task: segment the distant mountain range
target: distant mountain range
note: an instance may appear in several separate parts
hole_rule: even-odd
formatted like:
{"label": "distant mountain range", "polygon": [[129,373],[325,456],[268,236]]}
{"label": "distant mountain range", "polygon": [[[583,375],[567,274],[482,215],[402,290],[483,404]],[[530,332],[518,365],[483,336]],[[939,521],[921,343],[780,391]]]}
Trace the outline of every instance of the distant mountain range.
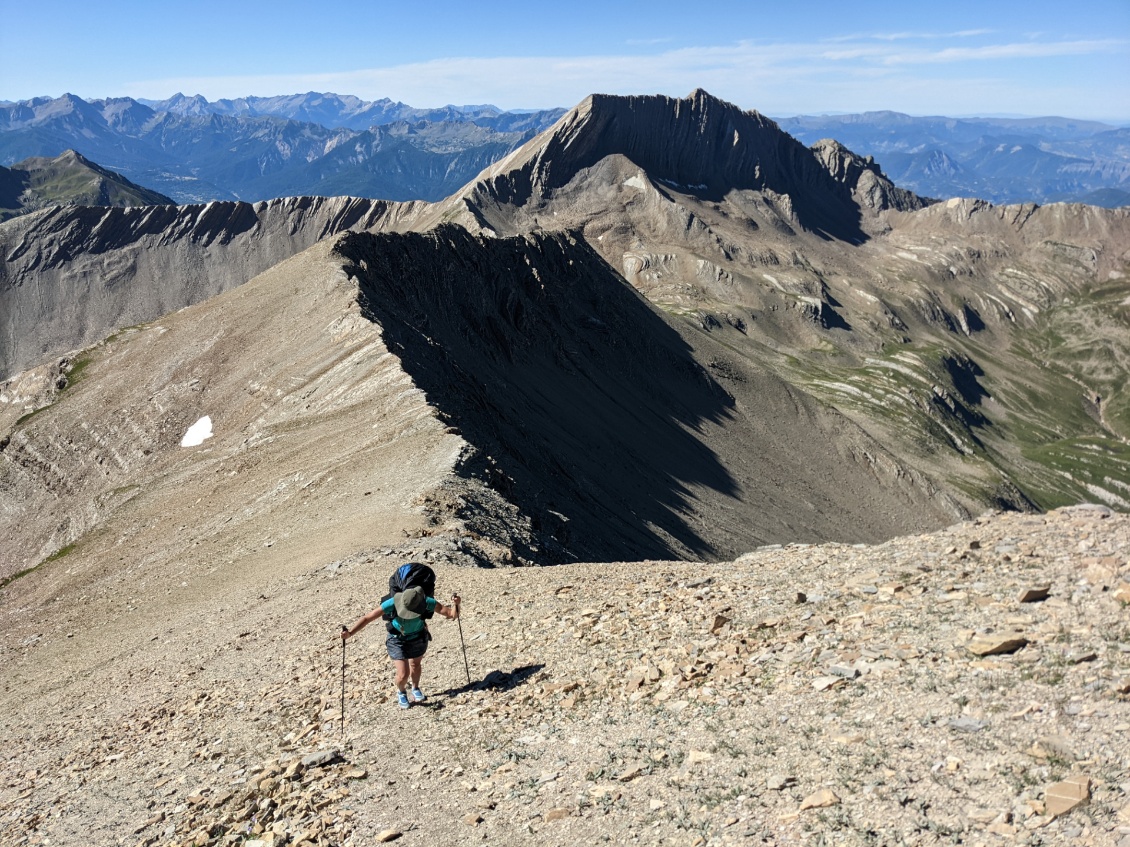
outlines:
{"label": "distant mountain range", "polygon": [[943,199],[959,196],[983,198],[997,203],[1070,201],[1112,207],[1130,204],[1130,128],[1053,117],[1022,119],[915,117],[894,112],[884,111],[852,115],[786,118],[779,120],[780,127],[808,145],[830,136],[859,154],[873,156],[895,183],[920,194]]}
{"label": "distant mountain range", "polygon": [[0,221],[25,213],[50,206],[138,206],[170,204],[174,202],[171,198],[134,184],[120,175],[99,166],[71,149],[55,158],[30,158],[13,165],[10,169],[0,166]]}
{"label": "distant mountain range", "polygon": [[137,101],[159,112],[199,116],[216,114],[240,117],[275,117],[320,125],[329,128],[346,128],[361,131],[377,126],[401,122],[440,122],[469,123],[503,132],[541,130],[555,122],[566,110],[561,108],[537,111],[504,111],[492,105],[447,106],[431,109],[420,109],[385,98],[375,101],[364,101],[354,96],[311,92],[302,94],[267,97],[250,97],[210,102],[199,95],[188,97],[179,93],[168,99],[159,101],[141,99]]}
{"label": "distant mountain range", "polygon": [[[87,101],[73,95],[0,104],[0,165],[32,157],[56,157],[69,148],[181,203],[226,199],[259,200],[282,196],[347,195],[394,200],[438,200],[452,193],[481,171],[553,124],[565,110],[504,111],[488,104],[421,109],[389,100],[365,101],[355,96],[313,93],[213,101],[179,94],[162,101],[115,98]],[[831,137],[859,155],[872,156],[896,184],[933,198],[976,197],[996,202],[1082,202],[1111,207],[1130,204],[1130,128],[1053,117],[1022,119],[915,117],[888,111],[853,115],[777,118],[780,127],[807,145]]]}
{"label": "distant mountain range", "polygon": [[330,95],[307,95],[295,98],[254,98],[210,104],[202,98],[175,97],[153,106],[128,98],[87,101],[70,94],[55,99],[41,98],[0,106],[0,165],[32,157],[54,157],[71,148],[138,183],[149,186],[182,203],[226,199],[256,200],[299,195],[348,195],[397,200],[423,199],[438,200],[456,190],[486,167],[552,124],[563,110],[529,113],[506,113],[489,106],[420,110],[387,101],[372,103]]}

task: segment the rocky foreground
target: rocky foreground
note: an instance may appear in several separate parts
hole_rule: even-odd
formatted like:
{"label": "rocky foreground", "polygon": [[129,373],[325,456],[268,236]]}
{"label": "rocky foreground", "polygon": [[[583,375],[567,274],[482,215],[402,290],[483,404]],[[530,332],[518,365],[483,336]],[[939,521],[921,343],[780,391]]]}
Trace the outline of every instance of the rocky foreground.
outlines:
{"label": "rocky foreground", "polygon": [[459,589],[466,601],[462,624],[472,684],[467,685],[458,627],[438,618],[424,676],[429,702],[402,712],[394,706],[379,626],[348,642],[344,734],[341,723],[342,651],[334,631],[378,598],[396,557],[375,552],[265,587],[262,594],[184,621],[137,612],[110,627],[90,611],[77,620],[60,601],[43,608],[36,633],[14,627],[2,634],[0,728],[0,844],[221,845],[516,844],[569,845],[612,841],[646,844],[1130,844],[1130,517],[1083,505],[1043,515],[993,514],[931,534],[868,547],[831,544],[766,548],[724,564],[652,562],[509,570],[440,569],[440,594]]}

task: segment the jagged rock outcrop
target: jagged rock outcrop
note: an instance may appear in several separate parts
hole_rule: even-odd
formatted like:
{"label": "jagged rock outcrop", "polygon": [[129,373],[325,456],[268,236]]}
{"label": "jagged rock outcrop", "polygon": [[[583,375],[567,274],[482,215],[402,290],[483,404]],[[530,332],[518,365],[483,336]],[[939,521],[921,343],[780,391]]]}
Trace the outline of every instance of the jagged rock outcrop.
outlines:
{"label": "jagged rock outcrop", "polygon": [[895,210],[900,211],[913,211],[930,205],[932,201],[896,186],[887,178],[871,156],[865,158],[858,156],[833,139],[824,139],[813,145],[811,149],[821,163],[836,181],[848,187],[859,206],[875,211]]}

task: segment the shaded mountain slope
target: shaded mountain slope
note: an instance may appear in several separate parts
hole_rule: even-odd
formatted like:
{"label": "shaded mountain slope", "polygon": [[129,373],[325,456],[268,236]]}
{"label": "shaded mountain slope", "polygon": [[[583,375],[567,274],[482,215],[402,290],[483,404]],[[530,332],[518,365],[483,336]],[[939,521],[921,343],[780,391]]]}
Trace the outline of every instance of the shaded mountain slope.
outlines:
{"label": "shaded mountain slope", "polygon": [[363,312],[381,325],[384,338],[442,416],[456,426],[478,453],[462,469],[502,491],[557,542],[551,550],[522,554],[531,559],[609,560],[627,555],[720,557],[750,546],[790,538],[875,538],[921,522],[946,521],[962,508],[903,467],[849,423],[761,369],[719,365],[732,359],[723,347],[672,328],[585,244],[566,235],[495,239],[474,238],[458,227],[443,227],[424,235],[350,235],[337,248],[360,281]]}
{"label": "shaded mountain slope", "polygon": [[[243,569],[310,567],[325,558],[403,541],[402,530],[449,560],[483,563],[611,560],[627,553],[718,558],[757,544],[794,538],[880,539],[907,527],[944,524],[962,508],[837,415],[770,375],[746,366],[726,373],[726,391],[703,365],[716,348],[695,349],[585,245],[562,235],[484,241],[451,226],[427,234],[353,235],[317,245],[239,288],[112,338],[84,353],[81,369],[56,382],[51,404],[9,427],[0,449],[4,577],[36,565],[54,552],[102,568],[126,561],[153,577],[239,565],[230,579],[250,579]],[[181,435],[207,414],[217,434],[200,448],[180,447]],[[154,524],[160,514],[186,515],[180,529]],[[329,547],[317,540],[327,531],[336,535]]]}
{"label": "shaded mountain slope", "polygon": [[170,204],[174,201],[164,195],[135,184],[120,175],[91,162],[73,150],[69,150],[54,158],[31,158],[15,164],[10,168],[0,168],[0,221],[19,214],[50,206],[138,206]]}
{"label": "shaded mountain slope", "polygon": [[[649,300],[746,358],[819,396],[920,468],[979,499],[1013,507],[1052,506],[1097,496],[1115,507],[1127,501],[1130,465],[1123,449],[1130,432],[1126,371],[1130,356],[1130,319],[1124,303],[1130,293],[1130,229],[1125,212],[1077,206],[997,206],[975,200],[933,204],[891,185],[872,162],[829,140],[805,151],[764,120],[697,92],[688,99],[592,97],[548,132],[484,172],[478,181],[426,218],[452,220],[488,233],[575,230]],[[691,148],[703,137],[717,174],[737,174],[730,189],[708,189],[708,166],[684,173],[667,140],[680,134]],[[804,204],[826,210],[847,207],[848,240],[834,239],[803,216]],[[711,142],[741,125],[758,127],[727,152]],[[790,150],[804,166],[788,169],[775,151]],[[1086,461],[1092,448],[1109,458],[1105,468]],[[787,182],[757,181],[756,176],[786,173]],[[667,125],[681,116],[678,132]]]}
{"label": "shaded mountain slope", "polygon": [[238,285],[323,238],[350,228],[396,227],[413,214],[414,206],[343,197],[339,198],[289,198],[256,204],[213,203],[202,206],[166,206],[108,209],[94,207],[56,208],[7,222],[0,229],[0,373],[7,376],[53,356],[91,344],[120,327],[145,322]]}
{"label": "shaded mountain slope", "polygon": [[361,193],[389,200],[439,200],[459,190],[480,171],[530,138],[534,132],[498,132],[465,122],[446,122],[438,123],[402,121],[389,125],[377,127],[342,142],[305,164],[296,164],[254,180],[248,187],[257,196],[279,196],[287,194],[350,195]]}

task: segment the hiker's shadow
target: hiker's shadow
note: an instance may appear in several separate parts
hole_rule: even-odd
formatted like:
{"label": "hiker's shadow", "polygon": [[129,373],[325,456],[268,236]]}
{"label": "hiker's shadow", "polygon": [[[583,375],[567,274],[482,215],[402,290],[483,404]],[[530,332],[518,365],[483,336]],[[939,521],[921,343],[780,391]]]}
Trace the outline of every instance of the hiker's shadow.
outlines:
{"label": "hiker's shadow", "polygon": [[451,688],[438,693],[447,697],[452,697],[472,691],[501,690],[510,690],[526,682],[545,667],[544,663],[518,667],[507,673],[499,670],[492,670],[481,679],[457,688]]}

